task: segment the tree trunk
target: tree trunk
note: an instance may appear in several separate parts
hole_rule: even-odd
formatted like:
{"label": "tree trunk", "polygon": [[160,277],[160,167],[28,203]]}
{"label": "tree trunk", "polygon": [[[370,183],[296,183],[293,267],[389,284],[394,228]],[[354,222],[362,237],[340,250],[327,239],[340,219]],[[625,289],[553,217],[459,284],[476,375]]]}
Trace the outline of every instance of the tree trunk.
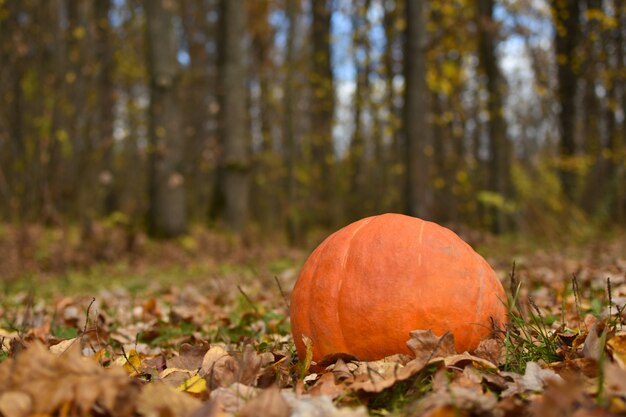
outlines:
{"label": "tree trunk", "polygon": [[313,14],[312,25],[312,72],[310,79],[312,95],[311,112],[311,147],[315,173],[314,181],[319,184],[317,194],[314,198],[317,200],[316,208],[319,221],[321,225],[327,227],[331,226],[336,219],[336,202],[333,196],[335,191],[334,153],[333,149],[332,128],[335,101],[334,96],[333,77],[331,65],[331,47],[330,43],[331,15],[327,0],[312,0],[312,10]]}
{"label": "tree trunk", "polygon": [[221,172],[219,176],[221,183],[218,187],[218,192],[223,193],[223,211],[222,216],[226,227],[230,230],[240,234],[244,232],[248,221],[249,199],[250,154],[247,126],[247,108],[245,54],[243,42],[245,34],[244,0],[222,0],[221,5],[221,44],[219,68],[220,76],[220,125],[222,149],[222,156],[219,168]]}
{"label": "tree trunk", "polygon": [[210,59],[207,49],[207,45],[215,31],[206,18],[206,13],[216,11],[208,8],[207,2],[203,0],[184,0],[180,2],[182,27],[189,54],[189,64],[181,83],[180,94],[182,98],[181,107],[185,113],[181,115],[182,131],[184,135],[184,167],[188,193],[187,198],[190,219],[195,220],[204,219],[208,208],[208,192],[211,187],[206,187],[207,178],[212,167],[206,161],[206,151],[209,146],[209,133],[207,127],[213,116],[209,112],[208,100],[213,90],[211,84],[211,77],[214,73],[214,64]]}
{"label": "tree trunk", "polygon": [[[606,204],[609,191],[607,185],[611,183],[605,179],[610,169],[608,162],[603,154],[603,148],[608,146],[604,139],[611,136],[613,129],[613,122],[610,109],[603,109],[603,100],[596,94],[596,88],[602,81],[603,66],[609,66],[609,59],[603,60],[602,55],[610,56],[612,52],[606,48],[611,45],[610,35],[613,31],[603,30],[599,19],[595,17],[587,18],[584,26],[585,50],[584,55],[586,59],[582,66],[582,72],[585,83],[582,105],[584,111],[582,115],[582,131],[583,135],[582,148],[584,155],[593,162],[584,180],[584,187],[581,194],[580,206],[591,216],[598,214],[602,206]],[[586,13],[595,16],[602,13],[602,0],[586,0]],[[607,115],[605,129],[603,129],[602,123],[605,115]],[[605,84],[609,88],[610,80]],[[612,91],[607,91],[609,95]]]}
{"label": "tree trunk", "polygon": [[427,2],[421,1],[406,1],[405,75],[404,110],[403,116],[406,151],[406,214],[426,219],[430,218],[432,205],[432,191],[430,181],[430,157],[432,149],[429,124],[427,119],[428,111],[428,90],[426,80],[426,59],[427,31],[426,26],[428,18]]}
{"label": "tree trunk", "polygon": [[389,205],[381,208],[393,207],[395,211],[402,208],[404,186],[403,181],[403,174],[390,168],[394,166],[404,166],[405,160],[405,150],[399,127],[402,122],[402,108],[397,104],[399,100],[394,87],[394,79],[396,75],[400,75],[397,67],[402,64],[402,54],[395,54],[394,49],[403,44],[401,40],[404,34],[397,29],[399,20],[404,18],[399,2],[392,0],[383,0],[384,12],[383,21],[385,37],[385,47],[382,58],[385,83],[385,94],[384,105],[388,109],[384,123],[386,127],[382,129],[388,133],[390,144],[387,160],[387,167],[384,171],[382,181],[382,189],[390,189],[394,198],[389,198]]}
{"label": "tree trunk", "polygon": [[[510,170],[511,158],[504,117],[503,100],[503,81],[498,64],[496,54],[497,40],[497,32],[493,17],[494,7],[494,0],[478,0],[479,47],[480,65],[486,77],[486,86],[488,94],[488,101],[487,105],[489,117],[488,128],[489,152],[489,160],[487,184],[489,191],[498,195],[506,200],[510,195]],[[490,225],[493,232],[498,233],[504,232],[508,228],[507,217],[504,207],[491,207]]]}
{"label": "tree trunk", "polygon": [[284,200],[283,187],[276,187],[276,183],[282,179],[278,162],[280,158],[273,133],[276,129],[275,119],[276,107],[273,98],[273,91],[276,84],[274,80],[277,73],[272,66],[272,55],[278,50],[274,44],[275,38],[275,28],[270,24],[272,9],[270,0],[257,0],[252,2],[247,2],[249,20],[247,26],[250,33],[251,48],[250,53],[249,78],[258,88],[255,94],[250,96],[250,113],[254,119],[251,125],[257,127],[251,135],[255,144],[253,186],[251,192],[251,206],[255,208],[254,216],[261,230],[272,231],[279,229],[280,215],[280,207]]}
{"label": "tree trunk", "polygon": [[149,113],[150,133],[149,226],[151,235],[159,237],[174,237],[185,233],[187,228],[187,218],[183,170],[183,143],[180,127],[176,96],[179,77],[179,70],[177,58],[177,47],[174,26],[174,12],[172,3],[164,1],[145,0],[147,26],[148,67],[150,78],[150,102]]}
{"label": "tree trunk", "polygon": [[[559,117],[560,139],[560,155],[562,163],[569,163],[576,151],[575,131],[576,127],[576,111],[575,101],[577,85],[577,76],[574,70],[574,60],[579,37],[579,20],[580,8],[579,1],[573,1],[551,0],[554,23],[556,27],[555,34],[555,47],[557,67],[557,75],[558,83],[557,98],[560,105]],[[562,188],[567,198],[573,201],[575,194],[576,179],[574,173],[566,167],[562,167],[560,172]]]}
{"label": "tree trunk", "polygon": [[95,3],[95,14],[97,29],[96,46],[97,54],[100,64],[98,75],[98,121],[96,129],[99,133],[98,148],[101,154],[101,170],[98,181],[103,188],[102,205],[101,213],[108,215],[117,209],[116,194],[113,186],[114,180],[113,147],[113,131],[115,96],[115,89],[112,81],[114,66],[112,43],[113,33],[110,26],[108,15],[112,4],[110,0],[100,0]]}
{"label": "tree trunk", "polygon": [[287,170],[286,177],[286,194],[287,198],[286,211],[286,219],[287,235],[289,243],[293,245],[300,240],[299,208],[297,204],[296,195],[296,182],[295,171],[298,155],[295,138],[294,86],[294,45],[296,34],[296,24],[297,0],[286,0],[286,16],[288,23],[288,27],[285,64],[285,89],[283,107],[284,107],[283,128],[283,137],[285,149],[285,158]]}
{"label": "tree trunk", "polygon": [[65,80],[69,87],[67,91],[67,110],[68,123],[63,130],[67,132],[70,151],[66,153],[64,163],[66,167],[64,181],[69,198],[62,200],[63,210],[71,218],[78,218],[81,225],[83,237],[89,236],[93,215],[93,202],[94,198],[90,184],[94,175],[93,144],[88,131],[90,113],[87,108],[87,96],[89,89],[89,73],[87,69],[89,58],[93,45],[89,45],[90,37],[87,27],[92,5],[87,2],[71,2],[67,2],[68,26],[66,33],[68,48],[68,71],[65,75]]}
{"label": "tree trunk", "polygon": [[370,5],[370,0],[353,2],[355,9],[353,20],[353,52],[356,71],[356,88],[353,101],[354,111],[354,132],[350,143],[349,158],[349,171],[350,181],[348,199],[349,214],[351,218],[358,219],[367,213],[369,204],[363,202],[369,203],[366,188],[367,181],[366,162],[366,140],[369,136],[363,126],[364,116],[370,97],[369,75],[370,71],[370,47],[368,39],[370,26],[367,22],[367,15]]}
{"label": "tree trunk", "polygon": [[443,96],[435,92],[431,93],[431,103],[435,116],[433,122],[433,131],[434,170],[436,177],[434,184],[434,207],[432,215],[435,220],[444,224],[453,220],[456,207],[456,202],[453,194],[454,174],[453,170],[459,166],[451,165],[452,152],[450,151],[452,136],[448,127],[449,122],[441,119],[440,115],[444,114],[445,110],[445,100]]}
{"label": "tree trunk", "polygon": [[22,79],[24,75],[24,68],[25,52],[11,53],[14,48],[14,42],[8,42],[13,39],[23,39],[24,35],[18,22],[19,2],[14,0],[7,3],[7,12],[10,18],[0,28],[3,44],[3,53],[2,57],[4,64],[2,70],[6,74],[7,86],[11,85],[9,94],[3,94],[7,116],[7,134],[10,139],[0,141],[4,145],[4,149],[11,158],[4,160],[8,173],[7,177],[7,191],[8,195],[6,199],[8,220],[18,222],[22,220],[25,214],[24,199],[26,188],[26,151],[23,127],[24,122],[23,118],[24,108],[22,89]]}
{"label": "tree trunk", "polygon": [[[623,186],[626,179],[626,166],[623,162],[626,155],[626,121],[622,119],[621,128],[621,135],[619,135],[617,130],[610,136],[611,162],[610,161],[613,202],[611,210],[612,218],[618,223],[622,224],[626,223],[626,187]],[[613,81],[612,92],[615,102],[615,106],[619,107],[619,96],[618,92],[621,93],[621,108],[622,112],[626,112],[626,77],[625,72],[626,66],[624,62],[624,33],[625,5],[624,0],[615,0],[615,18],[617,22],[615,41],[616,59],[616,75]]]}

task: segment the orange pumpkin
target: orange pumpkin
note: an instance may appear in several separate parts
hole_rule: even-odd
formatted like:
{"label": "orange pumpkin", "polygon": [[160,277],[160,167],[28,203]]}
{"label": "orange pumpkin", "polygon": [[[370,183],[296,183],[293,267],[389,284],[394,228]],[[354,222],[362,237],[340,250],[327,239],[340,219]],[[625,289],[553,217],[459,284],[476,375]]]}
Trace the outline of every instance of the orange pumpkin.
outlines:
{"label": "orange pumpkin", "polygon": [[362,219],[343,228],[326,238],[314,251],[303,266],[291,296],[291,327],[298,354],[302,359],[306,352],[302,336],[308,336],[313,341],[313,361],[333,353],[349,353],[362,360],[374,360],[398,353],[411,353],[406,345],[410,331],[431,329],[437,336],[449,331],[455,336],[455,346],[458,352],[475,350],[481,340],[492,333],[494,324],[499,326],[506,321],[505,292],[495,273],[485,260],[451,230],[431,222],[399,214],[385,214]]}

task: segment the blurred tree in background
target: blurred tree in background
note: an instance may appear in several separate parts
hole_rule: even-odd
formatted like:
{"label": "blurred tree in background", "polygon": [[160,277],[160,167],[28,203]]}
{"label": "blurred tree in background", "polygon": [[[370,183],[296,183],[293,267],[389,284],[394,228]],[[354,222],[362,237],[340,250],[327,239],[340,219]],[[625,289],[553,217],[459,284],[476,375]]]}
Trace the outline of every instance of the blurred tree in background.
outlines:
{"label": "blurred tree in background", "polygon": [[132,0],[70,1],[0,0],[0,219],[14,224],[79,225],[86,241],[97,221],[119,225],[132,233],[145,230],[156,236],[179,236],[195,223],[223,227],[241,235],[252,228],[300,243],[313,230],[334,228],[357,218],[386,211],[404,212],[452,225],[465,224],[498,232],[565,233],[583,225],[599,227],[626,222],[626,68],[624,64],[625,5],[623,0],[460,0],[424,2],[409,0],[271,0],[247,1],[189,0]]}
{"label": "blurred tree in background", "polygon": [[180,138],[181,127],[179,115],[178,97],[176,96],[179,80],[179,67],[177,59],[177,46],[174,25],[173,3],[147,0],[145,4],[147,33],[147,50],[150,93],[149,118],[149,143],[148,147],[149,163],[149,229],[152,235],[168,237],[181,235],[186,232],[187,224],[184,178],[182,174],[183,160],[183,142]]}
{"label": "blurred tree in background", "polygon": [[244,231],[248,219],[250,162],[249,157],[250,142],[247,112],[248,102],[246,87],[246,56],[243,43],[245,34],[245,13],[243,0],[221,0],[220,7],[221,23],[218,66],[218,80],[217,88],[219,99],[219,127],[218,142],[221,156],[218,161],[216,192],[214,200],[214,216],[222,218],[229,229],[239,233]]}

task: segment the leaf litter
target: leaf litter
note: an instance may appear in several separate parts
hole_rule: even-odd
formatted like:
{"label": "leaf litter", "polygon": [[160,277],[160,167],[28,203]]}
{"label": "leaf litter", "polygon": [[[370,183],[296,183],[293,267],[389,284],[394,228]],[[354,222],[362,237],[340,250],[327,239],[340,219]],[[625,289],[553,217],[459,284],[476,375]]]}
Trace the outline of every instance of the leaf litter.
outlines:
{"label": "leaf litter", "polygon": [[[366,363],[339,353],[315,363],[308,358],[298,359],[290,336],[284,295],[270,279],[249,282],[220,280],[219,287],[196,282],[177,286],[155,286],[136,292],[114,286],[88,296],[61,295],[45,302],[25,293],[7,294],[0,307],[0,413],[3,417],[96,415],[101,416],[357,416],[376,415],[483,416],[543,415],[608,416],[626,413],[626,332],[623,328],[626,299],[626,244],[620,242],[600,243],[587,254],[537,252],[520,256],[512,273],[507,259],[490,259],[502,277],[511,276],[510,324],[471,352],[454,352],[454,336],[417,329],[406,337],[412,355],[398,355]],[[286,289],[296,276],[281,278]]]}

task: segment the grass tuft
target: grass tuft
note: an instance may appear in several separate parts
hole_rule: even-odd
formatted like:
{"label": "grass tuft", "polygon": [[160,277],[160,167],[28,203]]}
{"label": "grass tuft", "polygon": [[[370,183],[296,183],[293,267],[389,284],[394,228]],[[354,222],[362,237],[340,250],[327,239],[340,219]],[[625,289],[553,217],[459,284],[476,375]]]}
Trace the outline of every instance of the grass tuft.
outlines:
{"label": "grass tuft", "polygon": [[509,322],[504,331],[505,362],[503,370],[524,374],[527,362],[543,361],[549,363],[560,359],[558,352],[559,343],[554,332],[549,329],[546,319],[537,305],[531,298],[527,299],[530,307],[525,315],[522,310],[519,297],[521,285],[515,277],[515,264],[510,275],[511,283],[511,293],[508,300],[507,306]]}

